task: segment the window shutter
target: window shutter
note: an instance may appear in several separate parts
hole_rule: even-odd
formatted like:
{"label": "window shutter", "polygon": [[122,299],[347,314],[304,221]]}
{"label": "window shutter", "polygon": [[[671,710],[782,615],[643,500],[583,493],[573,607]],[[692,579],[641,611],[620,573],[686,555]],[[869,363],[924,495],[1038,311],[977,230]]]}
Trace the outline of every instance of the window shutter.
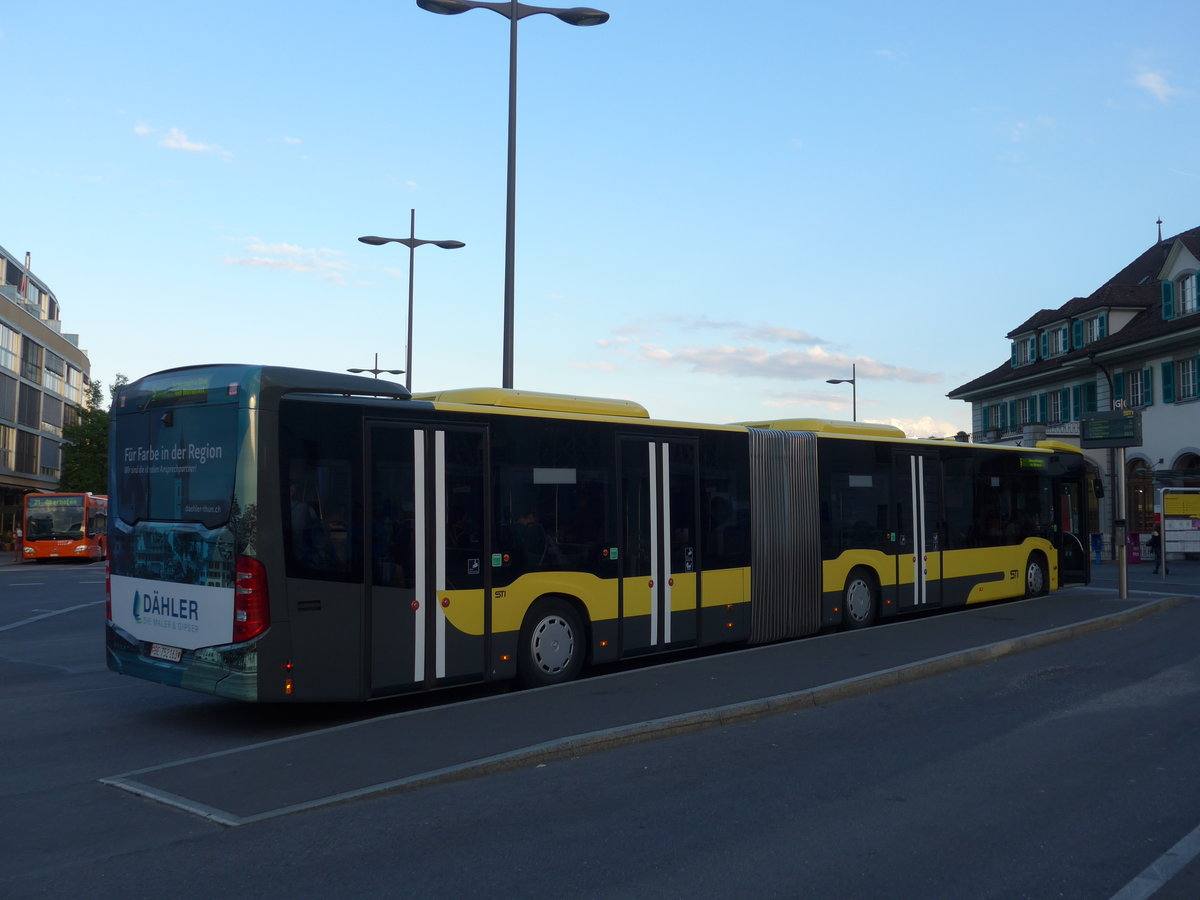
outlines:
{"label": "window shutter", "polygon": [[1173,283],[1169,281],[1163,281],[1161,284],[1162,306],[1162,316],[1164,320],[1169,320],[1174,318],[1174,310]]}
{"label": "window shutter", "polygon": [[1041,423],[1046,423],[1048,415],[1048,394],[1042,393],[1037,396],[1037,421]]}
{"label": "window shutter", "polygon": [[1060,390],[1059,409],[1059,421],[1064,422],[1071,420],[1071,388],[1063,388]]}
{"label": "window shutter", "polygon": [[1153,369],[1150,365],[1143,369],[1142,376],[1142,402],[1144,406],[1148,406],[1153,405]]}
{"label": "window shutter", "polygon": [[1049,357],[1049,336],[1048,332],[1043,332],[1040,336],[1040,356],[1044,359]]}
{"label": "window shutter", "polygon": [[1098,400],[1097,397],[1097,387],[1095,382],[1089,382],[1084,385],[1084,413],[1093,413],[1097,411]]}
{"label": "window shutter", "polygon": [[1175,402],[1174,380],[1174,363],[1171,361],[1161,363],[1161,377],[1162,399],[1164,403],[1171,403]]}
{"label": "window shutter", "polygon": [[1072,349],[1080,349],[1083,345],[1083,325],[1082,321],[1075,321],[1072,325]]}
{"label": "window shutter", "polygon": [[1112,377],[1112,395],[1110,398],[1110,409],[1116,409],[1116,400],[1120,399],[1123,400],[1125,396],[1124,379],[1124,373],[1115,373]]}
{"label": "window shutter", "polygon": [[1107,336],[1107,313],[1100,313],[1097,317],[1097,338],[1103,338]]}
{"label": "window shutter", "polygon": [[1015,368],[1017,366],[1018,354],[1018,347],[1017,342],[1014,341],[1011,348],[1011,358],[1010,365]]}
{"label": "window shutter", "polygon": [[1061,352],[1066,353],[1071,349],[1070,338],[1070,330],[1069,326],[1062,326],[1061,343]]}
{"label": "window shutter", "polygon": [[1002,432],[1007,430],[1007,404],[1003,402],[998,404],[998,426]]}
{"label": "window shutter", "polygon": [[1077,421],[1081,419],[1082,405],[1082,385],[1076,385],[1071,387],[1070,414],[1070,420]]}
{"label": "window shutter", "polygon": [[1018,413],[1018,404],[1016,400],[1011,400],[1009,403],[1009,425],[1010,429],[1016,429],[1020,424]]}

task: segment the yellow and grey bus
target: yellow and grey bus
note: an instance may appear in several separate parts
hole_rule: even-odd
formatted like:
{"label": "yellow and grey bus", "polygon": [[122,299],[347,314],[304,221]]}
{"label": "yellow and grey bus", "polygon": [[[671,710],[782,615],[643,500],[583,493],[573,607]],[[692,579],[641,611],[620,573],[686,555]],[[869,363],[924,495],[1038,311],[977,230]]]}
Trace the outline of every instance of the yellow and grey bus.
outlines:
{"label": "yellow and grey bus", "polygon": [[356,700],[494,679],[539,686],[571,680],[587,666],[688,648],[785,640],[835,628],[859,628],[898,614],[1039,594],[1088,577],[1087,475],[1078,449],[1052,442],[1021,448],[909,439],[891,426],[810,420],[711,425],[655,420],[638,403],[488,388],[413,395],[388,381],[292,368],[216,365],[156,372],[124,387],[112,405],[107,663],[115,672],[249,702]]}

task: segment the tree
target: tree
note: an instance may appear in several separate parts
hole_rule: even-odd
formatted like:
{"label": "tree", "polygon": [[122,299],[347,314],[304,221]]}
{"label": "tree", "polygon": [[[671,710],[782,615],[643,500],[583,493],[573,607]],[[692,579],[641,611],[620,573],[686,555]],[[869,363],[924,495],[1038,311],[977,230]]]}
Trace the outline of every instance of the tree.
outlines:
{"label": "tree", "polygon": [[[99,383],[92,381],[87,388],[87,404],[79,410],[79,421],[63,429],[64,442],[59,490],[107,494],[108,474],[108,444],[109,410],[103,407],[103,393]],[[110,389],[110,396],[115,397],[117,392],[128,380],[119,373]]]}

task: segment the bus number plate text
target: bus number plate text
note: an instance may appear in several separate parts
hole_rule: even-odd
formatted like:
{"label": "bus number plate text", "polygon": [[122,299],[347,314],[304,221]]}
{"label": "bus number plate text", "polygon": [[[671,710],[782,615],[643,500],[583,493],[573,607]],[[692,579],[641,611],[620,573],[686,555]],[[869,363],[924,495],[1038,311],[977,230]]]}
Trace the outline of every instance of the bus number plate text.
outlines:
{"label": "bus number plate text", "polygon": [[150,650],[150,657],[178,663],[182,657],[182,649],[159,644],[152,644]]}

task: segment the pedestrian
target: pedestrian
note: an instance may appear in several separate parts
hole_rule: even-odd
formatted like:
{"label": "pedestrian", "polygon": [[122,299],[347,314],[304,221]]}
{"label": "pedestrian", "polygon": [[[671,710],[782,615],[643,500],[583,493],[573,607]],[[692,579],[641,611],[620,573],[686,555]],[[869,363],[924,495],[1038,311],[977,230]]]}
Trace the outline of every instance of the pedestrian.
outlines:
{"label": "pedestrian", "polygon": [[14,562],[20,562],[23,555],[22,551],[23,537],[23,532],[21,527],[18,523],[14,531]]}
{"label": "pedestrian", "polygon": [[1154,566],[1153,573],[1158,575],[1160,563],[1165,570],[1165,574],[1169,574],[1169,569],[1166,565],[1163,555],[1162,546],[1162,540],[1159,527],[1155,526],[1151,535],[1147,543],[1148,548],[1154,554]]}

